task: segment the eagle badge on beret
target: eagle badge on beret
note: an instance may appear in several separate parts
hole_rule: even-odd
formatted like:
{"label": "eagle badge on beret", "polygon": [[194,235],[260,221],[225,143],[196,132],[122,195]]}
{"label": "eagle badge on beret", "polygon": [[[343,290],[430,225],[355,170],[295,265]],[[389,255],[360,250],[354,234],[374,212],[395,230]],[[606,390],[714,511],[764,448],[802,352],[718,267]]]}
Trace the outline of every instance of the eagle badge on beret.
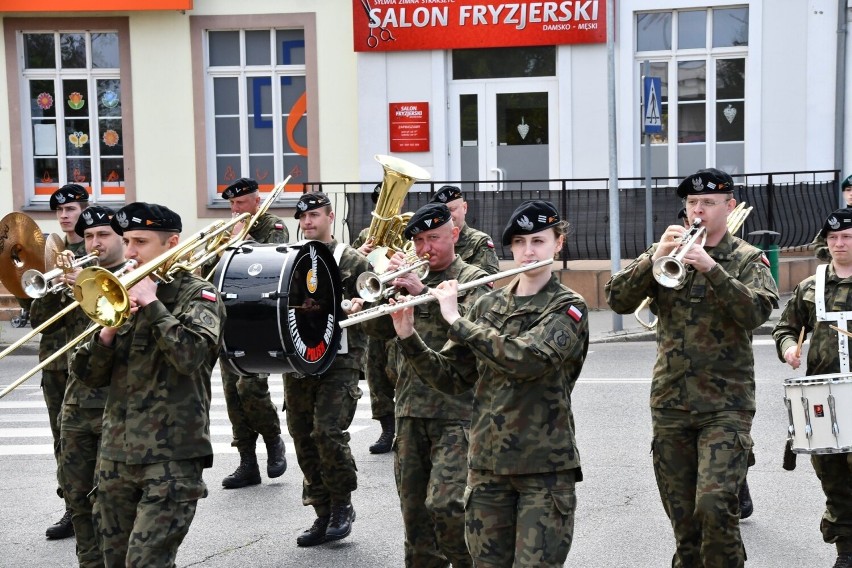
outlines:
{"label": "eagle badge on beret", "polygon": [[129,227],[129,223],[127,218],[126,213],[120,212],[116,214],[116,220],[120,227],[125,228]]}
{"label": "eagle badge on beret", "polygon": [[522,229],[527,231],[531,231],[534,227],[533,223],[524,215],[517,219],[517,225]]}
{"label": "eagle badge on beret", "polygon": [[66,198],[64,194],[60,193],[58,193],[55,198],[58,203],[63,204],[66,202]]}
{"label": "eagle badge on beret", "polygon": [[835,230],[839,229],[840,225],[840,223],[836,217],[835,216],[831,216],[828,220],[827,218],[827,223],[831,229],[831,230]]}
{"label": "eagle badge on beret", "polygon": [[304,212],[307,208],[307,203],[304,201],[299,201],[297,204],[297,206],[300,210]]}
{"label": "eagle badge on beret", "polygon": [[703,180],[698,176],[696,176],[696,177],[692,179],[693,190],[696,191],[702,191],[704,188]]}
{"label": "eagle badge on beret", "polygon": [[87,225],[91,225],[93,223],[93,219],[90,212],[89,211],[85,211],[80,215],[83,217],[84,221]]}

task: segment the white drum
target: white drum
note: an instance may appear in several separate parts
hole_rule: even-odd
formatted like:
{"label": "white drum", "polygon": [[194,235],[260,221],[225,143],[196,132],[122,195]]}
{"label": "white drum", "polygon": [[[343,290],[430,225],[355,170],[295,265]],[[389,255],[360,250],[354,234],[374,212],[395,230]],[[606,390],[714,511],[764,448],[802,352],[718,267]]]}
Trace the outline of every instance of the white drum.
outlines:
{"label": "white drum", "polygon": [[852,451],[852,374],[838,374],[815,375],[802,378],[791,378],[784,381],[785,395],[784,399],[789,419],[788,433],[792,441],[792,449],[794,453],[815,454],[848,453]]}

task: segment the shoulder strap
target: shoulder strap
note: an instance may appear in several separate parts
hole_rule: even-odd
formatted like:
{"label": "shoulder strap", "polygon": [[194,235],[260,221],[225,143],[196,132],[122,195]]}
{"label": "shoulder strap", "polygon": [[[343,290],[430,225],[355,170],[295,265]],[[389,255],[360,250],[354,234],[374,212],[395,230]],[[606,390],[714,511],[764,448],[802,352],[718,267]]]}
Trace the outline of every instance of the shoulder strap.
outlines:
{"label": "shoulder strap", "polygon": [[335,248],[333,255],[335,261],[339,266],[344,252],[348,245],[344,243],[338,243]]}

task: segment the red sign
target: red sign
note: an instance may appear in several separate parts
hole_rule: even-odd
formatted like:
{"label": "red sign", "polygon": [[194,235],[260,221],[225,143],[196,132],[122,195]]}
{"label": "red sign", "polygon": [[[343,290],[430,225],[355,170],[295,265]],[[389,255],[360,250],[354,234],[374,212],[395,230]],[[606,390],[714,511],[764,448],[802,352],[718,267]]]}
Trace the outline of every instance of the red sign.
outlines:
{"label": "red sign", "polygon": [[601,43],[606,41],[605,0],[560,0],[552,1],[530,0],[503,1],[499,0],[353,0],[354,48],[356,52],[531,46],[583,43]]}
{"label": "red sign", "polygon": [[429,152],[429,102],[409,102],[407,103],[389,103],[389,118],[390,152]]}

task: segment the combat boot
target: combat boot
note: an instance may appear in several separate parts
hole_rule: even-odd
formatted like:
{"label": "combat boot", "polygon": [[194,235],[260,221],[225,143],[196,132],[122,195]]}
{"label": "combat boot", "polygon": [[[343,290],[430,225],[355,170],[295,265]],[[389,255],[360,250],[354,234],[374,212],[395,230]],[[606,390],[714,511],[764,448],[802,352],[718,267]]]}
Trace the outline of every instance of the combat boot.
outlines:
{"label": "combat boot", "polygon": [[347,503],[332,503],[330,520],[325,535],[325,540],[330,541],[340,540],[346,538],[351,532],[353,523],[355,519],[355,511],[351,504]]}
{"label": "combat boot", "polygon": [[56,523],[47,528],[45,535],[47,539],[55,540],[68,538],[74,536],[74,528],[72,522],[72,512],[66,509],[66,510],[62,518]]}
{"label": "combat boot", "polygon": [[267,474],[269,478],[276,478],[282,475],[287,470],[286,449],[284,442],[279,435],[272,441],[265,441],[267,449]]}
{"label": "combat boot", "polygon": [[388,415],[380,418],[379,420],[382,427],[382,433],[376,442],[368,448],[371,454],[382,454],[391,451],[393,441],[395,434],[395,420],[394,415]]}
{"label": "combat boot", "polygon": [[330,515],[325,515],[317,517],[312,526],[303,532],[297,539],[297,545],[303,547],[315,546],[326,541],[326,531],[329,524]]}
{"label": "combat boot", "polygon": [[747,480],[744,480],[739,492],[740,514],[740,519],[745,519],[751,516],[753,512],[753,504],[748,485]]}
{"label": "combat boot", "polygon": [[839,553],[836,561],[832,568],[852,568],[852,553]]}
{"label": "combat boot", "polygon": [[247,486],[256,485],[261,483],[259,468],[256,457],[255,452],[240,452],[241,461],[236,470],[230,475],[224,478],[221,485],[226,489],[242,488]]}

